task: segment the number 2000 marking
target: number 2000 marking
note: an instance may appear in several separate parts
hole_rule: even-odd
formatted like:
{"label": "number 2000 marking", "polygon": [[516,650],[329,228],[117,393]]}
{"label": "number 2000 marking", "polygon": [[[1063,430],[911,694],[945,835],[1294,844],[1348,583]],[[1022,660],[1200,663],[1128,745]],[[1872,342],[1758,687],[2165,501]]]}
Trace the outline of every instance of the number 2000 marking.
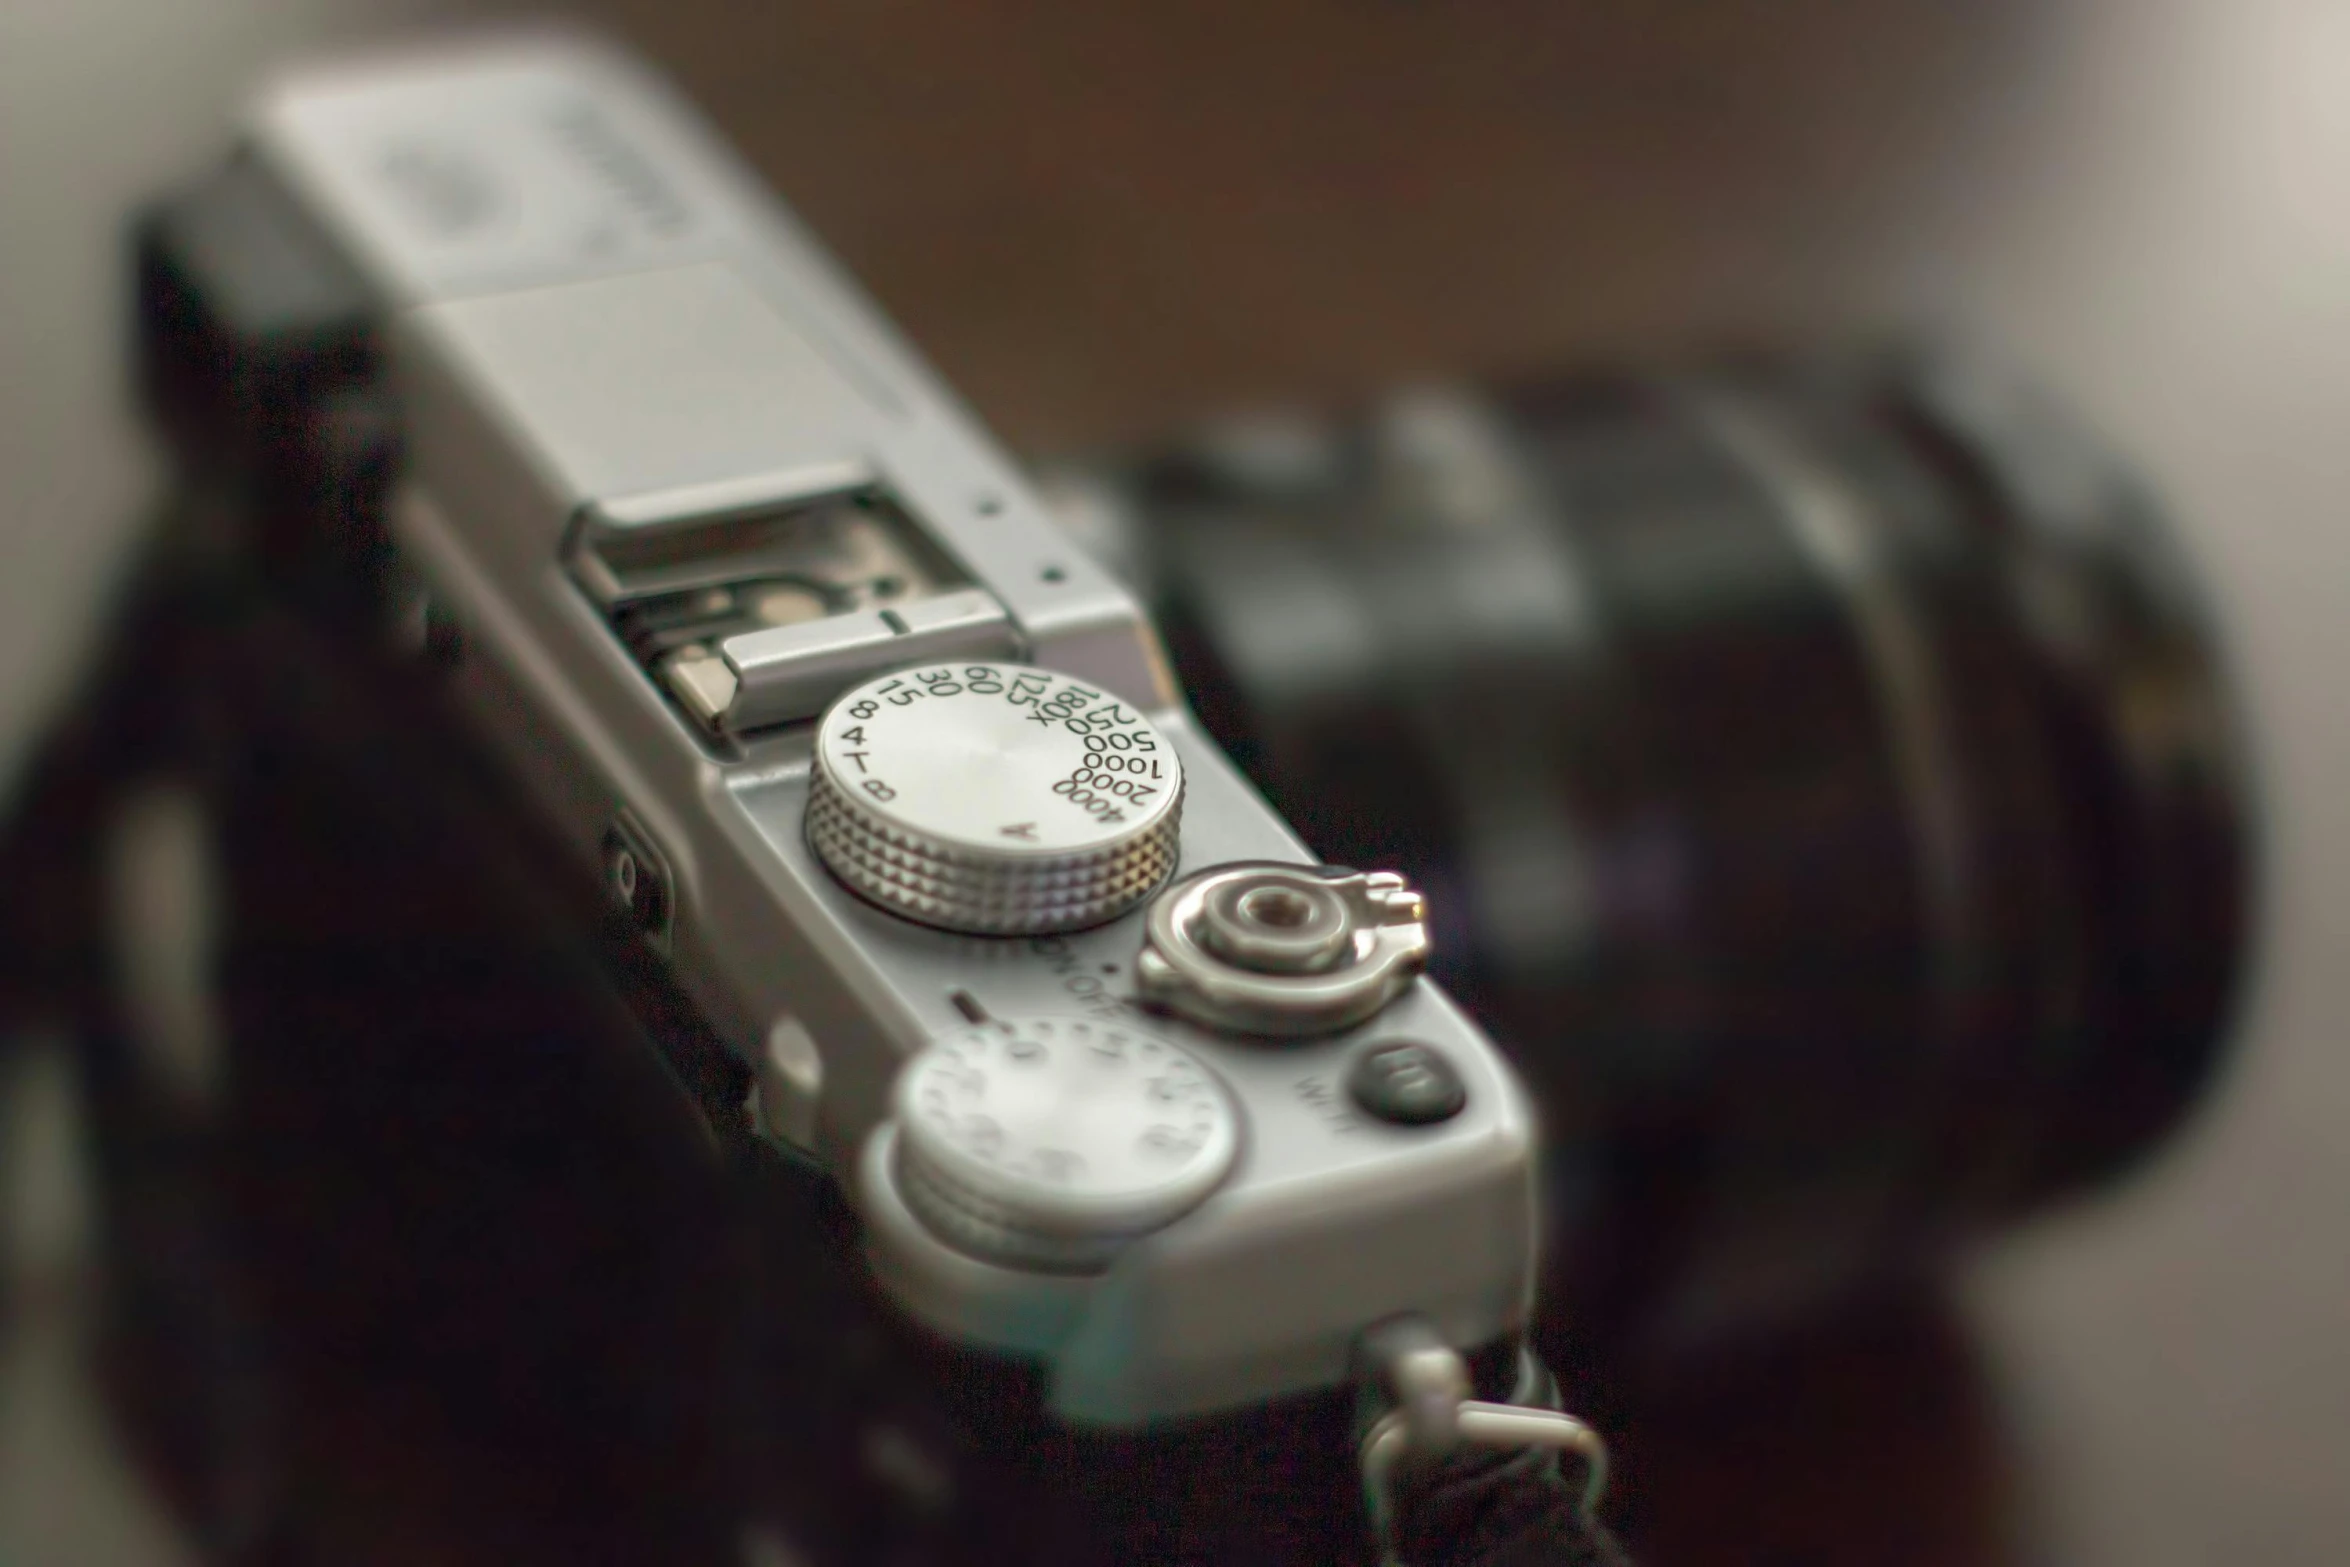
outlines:
{"label": "number 2000 marking", "polygon": [[[885,705],[900,707],[961,696],[999,697],[1009,705],[1027,708],[1032,722],[1065,729],[1082,740],[1086,753],[1074,773],[1053,785],[1053,791],[1104,824],[1123,823],[1125,806],[1150,800],[1160,792],[1166,777],[1157,739],[1140,715],[1100,692],[1061,678],[985,665],[916,669],[892,679],[848,707],[848,716],[859,722],[835,736],[834,752],[866,775],[871,752],[863,723],[884,713]],[[896,800],[899,791],[879,777],[861,776],[855,782],[871,799]]]}

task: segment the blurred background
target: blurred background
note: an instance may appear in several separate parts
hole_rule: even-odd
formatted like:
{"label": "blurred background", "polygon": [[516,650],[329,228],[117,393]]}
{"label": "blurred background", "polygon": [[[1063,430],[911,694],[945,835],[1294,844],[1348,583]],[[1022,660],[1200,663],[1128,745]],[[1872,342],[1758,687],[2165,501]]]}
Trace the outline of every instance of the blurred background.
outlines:
{"label": "blurred background", "polygon": [[[2260,964],[2235,1062],[2189,1130],[2126,1190],[2040,1222],[1971,1259],[1950,1308],[1883,1316],[1708,1373],[1636,1412],[1629,1452],[1653,1561],[2320,1562],[2350,1558],[2350,1217],[2350,1066],[2332,1020],[2350,1010],[2350,717],[2334,688],[2350,639],[2350,452],[2338,433],[2350,400],[2350,12],[2319,0],[1988,0],[1962,8],[1808,0],[1663,9],[1627,3],[1416,6],[1385,0],[1263,0],[1131,7],[613,0],[583,8],[665,66],[756,162],[1016,451],[1043,455],[1154,434],[1236,407],[1343,398],[1429,377],[1533,370],[1738,341],[1805,342],[1923,321],[1998,343],[2114,437],[2163,491],[2211,585],[2250,703],[2271,830]],[[13,0],[0,15],[0,777],[17,778],[40,725],[104,630],[99,608],[159,472],[125,399],[121,223],[132,202],[216,157],[253,76],[290,54],[492,14],[488,7],[376,0]],[[0,1056],[0,1183],[10,1315],[0,1347],[0,1561],[164,1563],[187,1559],[107,1428],[78,1345],[92,1279],[67,1077],[53,1042],[32,1037]]]}

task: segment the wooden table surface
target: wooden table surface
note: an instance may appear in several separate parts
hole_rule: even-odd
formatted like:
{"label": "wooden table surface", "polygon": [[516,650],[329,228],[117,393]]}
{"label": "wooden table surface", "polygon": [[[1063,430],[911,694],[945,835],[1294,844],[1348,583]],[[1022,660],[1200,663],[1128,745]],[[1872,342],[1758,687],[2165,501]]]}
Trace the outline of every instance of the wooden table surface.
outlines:
{"label": "wooden table surface", "polygon": [[[1633,1508],[1654,1562],[2175,1564],[2350,1561],[2350,1061],[2338,1019],[2350,1010],[2350,719],[2337,689],[2350,647],[2350,9],[2318,0],[1983,0],[1963,8],[1789,0],[1770,5],[1240,0],[1145,6],[607,0],[596,10],[678,73],[1015,448],[1044,452],[1150,431],[1225,408],[1342,395],[1394,382],[1738,340],[1801,341],[1918,320],[1985,335],[2044,374],[2138,456],[2169,493],[2232,624],[2273,815],[2264,964],[2234,1071],[2192,1131],[2131,1189],[1991,1247],[1943,1299],[1877,1311],[1645,1399],[1629,1448]],[[98,624],[93,608],[149,472],[117,398],[115,223],[138,192],[211,156],[241,82],[286,51],[466,10],[431,0],[19,0],[0,10],[0,732],[11,768]],[[0,1557],[78,1562],[116,1511],[73,1376],[29,1373],[25,1351],[1,1356],[0,1431],[67,1432],[55,1441],[0,1443]]]}

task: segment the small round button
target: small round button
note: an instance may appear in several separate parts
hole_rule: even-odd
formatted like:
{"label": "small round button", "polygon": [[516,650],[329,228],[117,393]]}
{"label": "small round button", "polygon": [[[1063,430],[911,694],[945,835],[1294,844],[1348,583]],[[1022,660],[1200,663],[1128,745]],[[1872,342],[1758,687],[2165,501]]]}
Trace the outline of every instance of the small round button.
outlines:
{"label": "small round button", "polygon": [[1466,1104],[1466,1088],[1455,1066],[1434,1047],[1415,1041],[1392,1041],[1373,1046],[1358,1058],[1348,1074],[1347,1088],[1354,1101],[1365,1112],[1381,1120],[1404,1125],[1425,1125],[1443,1121],[1457,1114]]}

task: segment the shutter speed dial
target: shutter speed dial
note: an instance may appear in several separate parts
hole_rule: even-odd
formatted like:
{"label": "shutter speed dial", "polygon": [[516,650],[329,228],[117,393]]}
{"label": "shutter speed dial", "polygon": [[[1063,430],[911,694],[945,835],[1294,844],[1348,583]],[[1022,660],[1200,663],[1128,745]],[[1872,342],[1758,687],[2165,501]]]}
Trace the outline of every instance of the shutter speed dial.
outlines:
{"label": "shutter speed dial", "polygon": [[955,663],[910,669],[857,686],[836,700],[818,725],[807,820],[809,844],[835,876],[860,896],[906,918],[948,930],[995,935],[1045,934],[1105,923],[1147,898],[1174,870],[1183,787],[1181,765],[1169,741],[1131,706],[1067,676],[1011,663]]}
{"label": "shutter speed dial", "polygon": [[896,1082],[896,1184],[905,1204],[938,1238],[969,1254],[1013,1267],[1059,1272],[1098,1271],[1131,1241],[1180,1217],[1210,1194],[1230,1173],[1239,1143],[1238,1114],[1224,1088],[1191,1053],[1143,1029],[1080,1019],[1040,1018],[991,1022],[941,1040],[906,1062]]}

